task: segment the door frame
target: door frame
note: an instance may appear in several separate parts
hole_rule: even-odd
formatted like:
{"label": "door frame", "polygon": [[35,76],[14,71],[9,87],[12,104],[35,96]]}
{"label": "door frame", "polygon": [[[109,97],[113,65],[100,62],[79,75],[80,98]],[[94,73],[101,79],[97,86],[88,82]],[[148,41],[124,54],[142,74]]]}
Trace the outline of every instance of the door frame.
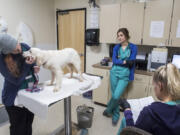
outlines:
{"label": "door frame", "polygon": [[57,49],[59,49],[59,37],[58,26],[59,28],[58,23],[58,14],[61,12],[78,11],[80,11],[81,10],[85,12],[85,18],[83,19],[85,19],[84,34],[84,72],[86,72],[86,42],[85,38],[86,24],[86,11],[87,13],[86,8],[78,8],[76,9],[69,9],[65,10],[57,9],[56,12],[56,25],[57,39]]}

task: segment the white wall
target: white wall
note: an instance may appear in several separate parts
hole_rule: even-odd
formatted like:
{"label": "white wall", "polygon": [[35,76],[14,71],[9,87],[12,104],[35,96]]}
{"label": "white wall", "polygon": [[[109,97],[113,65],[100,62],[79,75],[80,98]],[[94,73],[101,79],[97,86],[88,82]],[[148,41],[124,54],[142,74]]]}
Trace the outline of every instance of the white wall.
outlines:
{"label": "white wall", "polygon": [[34,34],[36,44],[55,44],[55,18],[54,1],[52,0],[0,0],[0,16],[1,16],[7,21],[9,28],[8,33],[15,35],[16,31],[16,27],[17,27],[20,21],[22,21],[26,23],[32,30]]}
{"label": "white wall", "polygon": [[[35,40],[35,46],[38,47],[48,49],[56,49],[56,34],[55,15],[56,17],[54,5],[54,0],[0,0],[0,16],[1,16],[7,21],[8,25],[8,33],[15,36],[16,34],[16,27],[18,26],[19,22],[23,21],[25,23],[30,27],[33,32]],[[46,80],[51,78],[50,77],[49,71],[42,69],[40,73],[40,77],[41,81],[42,81]],[[2,90],[3,80],[2,76],[0,76],[0,90]],[[1,99],[1,93],[0,95],[0,101]]]}

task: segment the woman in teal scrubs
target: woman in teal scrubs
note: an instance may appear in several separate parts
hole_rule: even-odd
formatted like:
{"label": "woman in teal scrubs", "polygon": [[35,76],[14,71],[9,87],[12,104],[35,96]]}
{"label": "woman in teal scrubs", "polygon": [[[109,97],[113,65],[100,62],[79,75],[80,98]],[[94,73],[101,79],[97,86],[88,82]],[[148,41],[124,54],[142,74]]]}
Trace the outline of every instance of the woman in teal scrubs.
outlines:
{"label": "woman in teal scrubs", "polygon": [[129,42],[130,37],[129,34],[128,30],[125,28],[120,28],[117,32],[117,37],[120,43],[121,44],[117,44],[113,49],[113,54],[112,58],[113,64],[112,68],[110,71],[111,92],[112,97],[108,103],[106,110],[103,113],[103,115],[108,117],[112,116],[112,124],[115,125],[116,125],[118,121],[120,116],[119,112],[119,108],[118,101],[121,96],[125,90],[130,80],[131,82],[134,78],[135,58],[136,60],[137,49],[136,45],[133,44]]}

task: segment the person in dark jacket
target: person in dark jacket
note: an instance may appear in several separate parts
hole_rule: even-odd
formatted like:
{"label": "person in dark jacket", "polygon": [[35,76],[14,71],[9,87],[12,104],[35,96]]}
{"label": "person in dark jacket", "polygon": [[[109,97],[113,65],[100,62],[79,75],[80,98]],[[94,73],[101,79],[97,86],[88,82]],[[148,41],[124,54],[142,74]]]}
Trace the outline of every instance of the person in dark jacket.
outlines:
{"label": "person in dark jacket", "polygon": [[[121,99],[120,101],[121,107],[125,109],[124,114],[127,126],[134,126],[144,130],[155,135],[180,135],[180,74],[179,70],[172,64],[170,63],[165,66],[162,66],[158,68],[155,72],[153,76],[153,81],[154,89],[156,96],[160,101],[158,102],[154,102],[150,105],[143,108],[143,109],[140,113],[138,118],[136,122],[134,123],[132,116],[133,115],[131,111],[129,103],[125,100]],[[119,135],[120,135],[120,129],[118,134]]]}
{"label": "person in dark jacket", "polygon": [[32,124],[34,116],[34,114],[24,107],[15,106],[14,103],[16,97],[18,92],[20,89],[24,89],[29,87],[29,84],[31,84],[36,81],[36,79],[33,75],[34,72],[38,72],[39,70],[37,66],[36,65],[36,69],[32,68],[34,67],[34,61],[32,58],[24,59],[21,52],[29,50],[31,48],[27,45],[22,43],[21,44],[17,42],[14,38],[7,34],[0,34],[0,72],[1,74],[4,78],[4,83],[2,93],[2,101],[5,106],[6,109],[9,116],[10,126],[10,135],[32,135]]}
{"label": "person in dark jacket", "polygon": [[111,92],[112,97],[108,103],[106,110],[103,113],[103,115],[108,117],[111,116],[112,116],[112,123],[114,126],[116,125],[118,121],[120,116],[119,109],[118,100],[125,90],[130,80],[131,82],[134,78],[135,61],[137,53],[137,46],[129,42],[130,37],[129,35],[129,31],[125,28],[120,28],[117,32],[117,37],[120,42],[120,44],[117,44],[113,49],[113,54],[112,59],[113,65],[111,70],[110,71]]}

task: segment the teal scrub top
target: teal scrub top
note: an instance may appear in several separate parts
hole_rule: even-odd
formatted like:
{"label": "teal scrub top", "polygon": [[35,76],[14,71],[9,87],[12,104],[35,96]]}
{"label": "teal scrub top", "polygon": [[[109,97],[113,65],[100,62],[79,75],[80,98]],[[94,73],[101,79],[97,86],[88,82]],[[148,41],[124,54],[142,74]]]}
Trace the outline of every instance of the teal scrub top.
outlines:
{"label": "teal scrub top", "polygon": [[[113,71],[117,73],[115,74],[122,79],[127,80],[129,80],[130,69],[128,67],[124,67],[119,65],[113,65],[112,70],[111,68],[112,73]],[[119,59],[123,60],[123,61],[128,59],[130,56],[130,49],[129,44],[125,49],[125,50],[122,49],[122,45],[119,49],[118,56]]]}
{"label": "teal scrub top", "polygon": [[[29,73],[23,82],[20,88],[20,89],[24,89],[32,87],[34,83],[36,80],[35,76],[34,75],[33,70],[29,72]],[[27,50],[26,49],[22,47],[22,50],[23,52]]]}
{"label": "teal scrub top", "polygon": [[176,105],[180,104],[180,100],[176,100],[178,101],[170,101],[166,102],[166,104],[171,105]]}

